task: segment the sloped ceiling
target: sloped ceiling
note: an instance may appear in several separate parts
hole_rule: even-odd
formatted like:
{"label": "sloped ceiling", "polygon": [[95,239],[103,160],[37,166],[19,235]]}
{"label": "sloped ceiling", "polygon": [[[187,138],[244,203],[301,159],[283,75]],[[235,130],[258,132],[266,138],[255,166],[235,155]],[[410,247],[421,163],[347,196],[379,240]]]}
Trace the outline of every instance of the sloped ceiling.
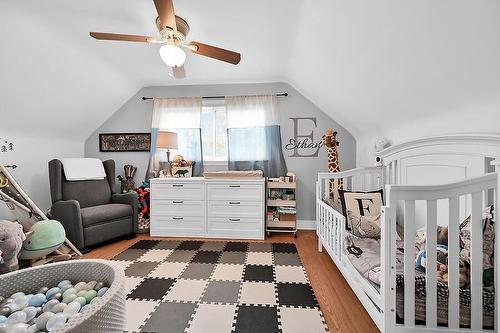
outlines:
{"label": "sloped ceiling", "polygon": [[8,118],[9,128],[43,133],[50,132],[83,140],[130,97],[144,86],[161,85],[279,81],[288,81],[328,114],[341,123],[357,137],[374,132],[386,132],[438,114],[453,114],[454,110],[469,112],[469,106],[485,106],[489,113],[500,106],[500,8],[497,0],[419,0],[411,1],[389,0],[254,0],[176,0],[176,13],[191,24],[190,39],[240,51],[243,57],[240,65],[234,66],[190,54],[186,62],[187,79],[177,80],[170,78],[158,54],[159,45],[95,41],[88,36],[88,31],[97,31],[155,35],[155,9],[152,0],[1,0],[0,5],[0,112]]}

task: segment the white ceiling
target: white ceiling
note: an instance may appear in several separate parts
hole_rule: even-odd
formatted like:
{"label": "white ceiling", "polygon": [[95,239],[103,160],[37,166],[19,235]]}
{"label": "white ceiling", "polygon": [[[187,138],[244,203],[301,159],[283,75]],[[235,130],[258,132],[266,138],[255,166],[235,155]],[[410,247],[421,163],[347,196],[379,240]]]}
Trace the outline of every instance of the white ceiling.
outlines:
{"label": "white ceiling", "polygon": [[241,65],[235,66],[190,54],[186,62],[187,79],[175,80],[169,77],[167,67],[161,62],[156,44],[104,42],[91,39],[87,32],[95,31],[155,35],[155,9],[152,0],[1,0],[0,7],[0,112],[9,116],[9,127],[39,132],[50,132],[84,139],[140,88],[153,85],[285,81],[293,85],[313,102],[357,136],[372,132],[386,132],[397,126],[407,126],[414,121],[479,105],[497,110],[500,106],[500,8],[498,0],[415,0],[411,1],[389,0],[253,0],[175,0],[176,13],[188,21],[191,27],[190,39],[242,52]]}

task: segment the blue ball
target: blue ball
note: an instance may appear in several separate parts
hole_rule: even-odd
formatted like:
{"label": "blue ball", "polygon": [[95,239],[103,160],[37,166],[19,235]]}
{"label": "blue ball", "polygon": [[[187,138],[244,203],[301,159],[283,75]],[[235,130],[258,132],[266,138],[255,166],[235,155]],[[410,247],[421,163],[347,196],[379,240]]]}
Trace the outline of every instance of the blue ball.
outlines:
{"label": "blue ball", "polygon": [[57,293],[60,292],[61,289],[58,287],[54,287],[50,289],[45,293],[46,298],[49,299],[52,295]]}
{"label": "blue ball", "polygon": [[28,303],[31,306],[38,307],[40,306],[47,301],[46,295],[39,293],[40,294],[33,295],[30,299]]}
{"label": "blue ball", "polygon": [[7,318],[6,316],[0,315],[0,324],[2,324],[6,322]]}

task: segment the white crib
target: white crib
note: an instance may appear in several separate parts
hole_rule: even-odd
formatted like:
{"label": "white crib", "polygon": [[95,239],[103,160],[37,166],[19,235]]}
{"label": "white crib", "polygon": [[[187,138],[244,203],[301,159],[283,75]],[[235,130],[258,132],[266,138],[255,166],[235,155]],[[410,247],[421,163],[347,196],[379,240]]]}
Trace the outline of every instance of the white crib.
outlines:
{"label": "white crib", "polygon": [[[500,168],[500,135],[464,135],[436,137],[414,141],[388,148],[379,154],[384,166],[353,169],[333,174],[319,172],[317,186],[317,230],[319,251],[326,250],[345,278],[371,317],[382,332],[492,332],[491,328],[483,328],[482,241],[482,211],[488,205],[495,204],[495,211],[499,208]],[[346,218],[323,200],[329,194],[331,186],[338,187],[339,178],[343,180],[345,190],[368,191],[384,188],[384,205],[381,210],[381,264],[382,278],[379,290],[357,272],[343,253],[343,244],[346,231]],[[415,235],[417,228],[425,226],[427,234],[427,248],[436,249],[436,230],[438,225],[448,225],[448,290],[448,323],[446,327],[438,325],[437,314],[436,270],[429,269],[426,274],[425,325],[415,322]],[[471,216],[470,328],[460,328],[459,297],[459,225],[467,215]],[[404,323],[396,320],[396,221],[404,229]],[[427,267],[436,267],[436,251],[427,251]],[[494,332],[498,330],[498,291],[495,296]],[[494,271],[498,273],[498,237],[495,237],[495,254]],[[494,274],[495,289],[499,291],[497,274]]]}

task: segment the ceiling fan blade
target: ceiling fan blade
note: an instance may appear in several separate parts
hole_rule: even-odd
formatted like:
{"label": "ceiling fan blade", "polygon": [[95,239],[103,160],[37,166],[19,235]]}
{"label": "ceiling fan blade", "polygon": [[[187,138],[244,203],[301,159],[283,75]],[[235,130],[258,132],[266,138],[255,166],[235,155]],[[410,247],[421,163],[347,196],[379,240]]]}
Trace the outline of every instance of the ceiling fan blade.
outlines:
{"label": "ceiling fan blade", "polygon": [[186,77],[185,68],[184,66],[179,66],[181,67],[171,67],[171,68],[172,73],[171,76],[177,79],[182,79]]}
{"label": "ceiling fan blade", "polygon": [[109,33],[94,32],[90,32],[89,35],[94,38],[100,40],[122,41],[139,42],[152,43],[156,42],[156,40],[150,36],[134,35],[123,34]]}
{"label": "ceiling fan blade", "polygon": [[176,21],[174,9],[172,0],[154,0],[155,5],[160,19],[161,27],[163,28],[170,27],[173,31],[177,31]]}
{"label": "ceiling fan blade", "polygon": [[241,59],[241,55],[239,53],[209,45],[193,41],[188,44],[188,47],[193,53],[205,56],[226,62],[230,63],[235,65],[239,63]]}

